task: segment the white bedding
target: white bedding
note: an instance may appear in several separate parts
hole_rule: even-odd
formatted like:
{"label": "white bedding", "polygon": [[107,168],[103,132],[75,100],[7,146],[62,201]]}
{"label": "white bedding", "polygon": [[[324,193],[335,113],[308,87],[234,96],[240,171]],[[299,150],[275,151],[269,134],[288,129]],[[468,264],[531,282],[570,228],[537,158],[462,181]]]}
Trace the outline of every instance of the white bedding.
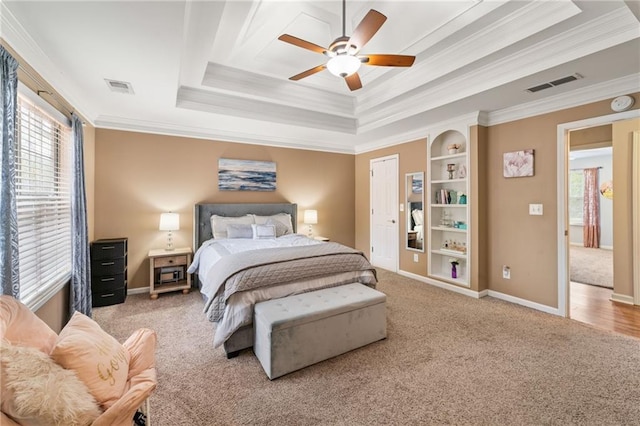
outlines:
{"label": "white bedding", "polygon": [[[356,281],[361,277],[366,276],[366,281],[375,283],[375,278],[371,271],[355,271],[342,273],[326,277],[312,279],[236,293],[231,296],[226,304],[223,319],[217,325],[214,340],[214,347],[222,345],[233,333],[241,327],[252,323],[253,309],[255,303],[266,300],[283,297],[319,288],[350,283]],[[292,247],[319,244],[323,243],[299,234],[289,234],[278,238],[265,240],[241,239],[214,239],[208,240],[198,249],[188,270],[189,273],[198,273],[202,285],[201,292],[208,298],[214,297],[208,276],[215,274],[215,265],[223,256],[232,253],[239,253],[248,251],[281,247]]]}

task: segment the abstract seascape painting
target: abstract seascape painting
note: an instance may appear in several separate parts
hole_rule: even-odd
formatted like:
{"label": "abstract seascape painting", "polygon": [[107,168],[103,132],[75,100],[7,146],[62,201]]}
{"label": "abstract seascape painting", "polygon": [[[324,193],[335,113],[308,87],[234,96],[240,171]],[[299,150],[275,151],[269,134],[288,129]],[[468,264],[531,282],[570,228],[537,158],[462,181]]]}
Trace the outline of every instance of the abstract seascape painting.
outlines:
{"label": "abstract seascape painting", "polygon": [[218,176],[219,190],[224,191],[275,191],[276,187],[276,165],[274,162],[230,159],[220,158],[218,162]]}

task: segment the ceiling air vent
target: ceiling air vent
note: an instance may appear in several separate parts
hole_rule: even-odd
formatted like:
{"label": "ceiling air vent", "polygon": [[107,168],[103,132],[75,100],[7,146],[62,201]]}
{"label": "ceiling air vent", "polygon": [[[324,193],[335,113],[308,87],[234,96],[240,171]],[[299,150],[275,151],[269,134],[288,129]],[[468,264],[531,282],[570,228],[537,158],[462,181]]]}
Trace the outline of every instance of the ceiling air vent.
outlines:
{"label": "ceiling air vent", "polygon": [[127,82],[107,79],[105,79],[105,81],[110,89],[115,92],[121,93],[134,94],[134,92],[131,83]]}
{"label": "ceiling air vent", "polygon": [[551,82],[545,83],[526,89],[528,92],[533,93],[546,89],[577,80],[583,77],[579,74],[575,73],[575,74],[557,79]]}

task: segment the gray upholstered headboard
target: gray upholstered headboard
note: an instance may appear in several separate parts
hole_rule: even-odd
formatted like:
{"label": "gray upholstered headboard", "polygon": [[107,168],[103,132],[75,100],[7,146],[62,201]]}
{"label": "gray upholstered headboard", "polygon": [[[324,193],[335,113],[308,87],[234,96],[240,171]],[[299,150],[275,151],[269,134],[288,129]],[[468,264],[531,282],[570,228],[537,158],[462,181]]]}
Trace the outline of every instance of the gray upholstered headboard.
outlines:
{"label": "gray upholstered headboard", "polygon": [[290,213],[294,232],[297,232],[297,204],[283,203],[268,203],[264,204],[252,203],[225,204],[203,203],[199,203],[194,206],[194,250],[197,250],[204,241],[212,238],[212,232],[210,219],[211,215],[229,216],[242,216],[248,214],[253,214],[265,216],[281,213]]}

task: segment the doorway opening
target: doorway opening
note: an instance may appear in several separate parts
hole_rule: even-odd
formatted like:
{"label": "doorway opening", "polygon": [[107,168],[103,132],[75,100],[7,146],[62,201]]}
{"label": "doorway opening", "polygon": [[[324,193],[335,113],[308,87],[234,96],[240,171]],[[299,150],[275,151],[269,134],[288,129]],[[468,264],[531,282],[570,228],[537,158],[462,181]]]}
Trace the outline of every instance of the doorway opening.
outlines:
{"label": "doorway opening", "polygon": [[613,187],[612,182],[613,172],[611,124],[569,132],[569,147],[568,203],[569,225],[569,317],[575,320],[599,326],[603,319],[594,313],[611,309],[611,297],[613,290]]}

